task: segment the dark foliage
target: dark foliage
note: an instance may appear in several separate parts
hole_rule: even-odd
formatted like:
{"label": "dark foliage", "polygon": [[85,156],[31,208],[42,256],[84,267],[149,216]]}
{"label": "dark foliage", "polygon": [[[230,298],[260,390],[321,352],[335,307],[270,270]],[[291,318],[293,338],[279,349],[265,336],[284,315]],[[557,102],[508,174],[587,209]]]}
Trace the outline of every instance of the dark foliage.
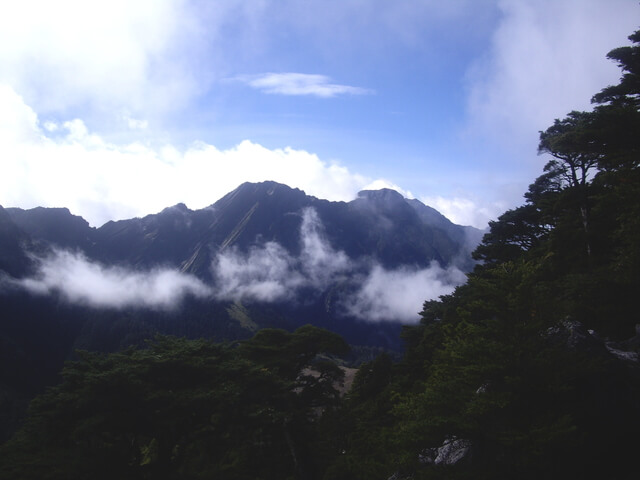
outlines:
{"label": "dark foliage", "polygon": [[1,473],[3,478],[71,479],[76,478],[218,478],[256,479],[314,478],[306,433],[318,416],[317,409],[331,408],[338,396],[333,385],[341,381],[343,372],[330,361],[315,361],[319,353],[344,353],[347,347],[336,334],[306,325],[293,333],[276,330],[263,330],[254,338],[238,345],[210,343],[206,341],[159,337],[144,349],[129,349],[120,353],[106,354],[78,352],[80,360],[68,363],[62,373],[63,382],[32,402],[27,424],[2,450],[3,463]]}

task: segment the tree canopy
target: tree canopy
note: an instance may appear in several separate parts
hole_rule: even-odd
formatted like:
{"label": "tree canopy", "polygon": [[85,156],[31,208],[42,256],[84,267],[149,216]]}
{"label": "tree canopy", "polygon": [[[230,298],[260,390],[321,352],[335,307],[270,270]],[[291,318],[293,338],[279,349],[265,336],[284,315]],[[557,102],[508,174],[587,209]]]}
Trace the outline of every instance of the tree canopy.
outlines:
{"label": "tree canopy", "polygon": [[190,340],[159,336],[145,348],[109,354],[78,352],[79,360],[68,364],[62,372],[63,382],[32,402],[29,420],[13,441],[4,447],[3,456],[11,459],[0,472],[6,478],[223,478],[280,479],[304,475],[311,466],[308,459],[306,430],[317,416],[316,408],[331,408],[337,395],[334,385],[342,380],[342,371],[330,362],[315,360],[320,353],[345,353],[346,345],[336,334],[311,326],[304,326],[292,333],[279,330],[263,330],[253,338],[238,345],[216,344],[203,340]]}

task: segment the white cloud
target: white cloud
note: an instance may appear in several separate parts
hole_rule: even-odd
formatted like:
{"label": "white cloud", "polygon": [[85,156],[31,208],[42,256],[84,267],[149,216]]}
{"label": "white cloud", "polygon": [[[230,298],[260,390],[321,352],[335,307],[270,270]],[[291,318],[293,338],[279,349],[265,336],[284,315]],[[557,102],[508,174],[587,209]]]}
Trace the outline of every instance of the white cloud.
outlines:
{"label": "white cloud", "polygon": [[218,256],[213,267],[216,278],[216,296],[221,299],[240,300],[245,299],[269,302],[294,299],[298,288],[306,282],[303,276],[293,268],[295,261],[284,248],[274,242],[269,242],[262,246],[253,248],[245,255],[235,249]]}
{"label": "white cloud", "polygon": [[298,258],[293,257],[286,249],[274,242],[268,242],[261,246],[252,247],[246,254],[235,249],[219,254],[212,266],[216,280],[216,296],[220,299],[269,301],[296,300],[301,289],[312,289],[319,293],[325,289],[341,275],[350,270],[354,265],[344,252],[334,250],[324,237],[323,227],[314,209],[308,208],[303,211],[300,232],[301,253]]}
{"label": "white cloud", "polygon": [[482,229],[486,228],[490,220],[494,220],[505,210],[505,206],[501,203],[478,202],[469,198],[459,197],[447,198],[439,196],[427,196],[420,199],[423,203],[435,209],[451,221],[459,225],[467,225]]}
{"label": "white cloud", "polygon": [[124,119],[128,127],[132,130],[144,130],[148,128],[148,121],[146,120],[133,118],[125,115]]}
{"label": "white cloud", "polygon": [[190,295],[201,297],[210,295],[211,289],[195,277],[167,269],[157,269],[149,271],[138,272],[116,267],[107,267],[89,260],[81,254],[64,251],[55,251],[52,255],[39,260],[38,272],[34,277],[21,280],[12,280],[12,283],[40,295],[59,293],[70,302],[84,304],[95,307],[120,308],[142,306],[150,308],[168,309],[176,307],[185,296]]}
{"label": "white cloud", "polygon": [[394,190],[402,195],[403,197],[411,199],[414,198],[413,194],[409,191],[402,188],[396,184],[385,179],[377,179],[363,187],[363,190],[372,190],[389,189]]}
{"label": "white cloud", "polygon": [[419,319],[419,314],[425,301],[435,299],[443,295],[452,293],[456,286],[462,284],[466,279],[465,274],[456,268],[443,269],[435,262],[425,269],[420,269],[404,267],[393,270],[386,270],[378,265],[373,267],[356,294],[345,299],[344,306],[349,314],[368,321],[377,321],[395,319],[407,323],[416,323]]}
{"label": "white cloud", "polygon": [[220,150],[212,145],[201,142],[181,150],[169,144],[157,147],[149,144],[135,143],[116,145],[91,132],[82,120],[76,119],[60,123],[48,122],[42,129],[37,115],[11,87],[0,84],[0,151],[4,160],[0,163],[0,205],[27,208],[65,206],[97,227],[109,220],[141,216],[159,211],[169,205],[183,202],[193,209],[206,207],[245,181],[273,180],[305,190],[308,194],[331,200],[349,200],[373,180],[352,172],[343,166],[321,160],[316,154],[290,148],[272,150],[250,141],[244,141],[230,149]]}
{"label": "white cloud", "polygon": [[351,261],[344,252],[334,250],[325,238],[324,233],[324,228],[315,210],[311,208],[308,208],[303,211],[303,217],[300,232],[300,237],[302,245],[302,251],[300,256],[300,260],[302,264],[302,269],[307,279],[311,284],[319,286],[323,288],[338,275],[349,270],[352,266]]}
{"label": "white cloud", "polygon": [[304,96],[306,95],[327,98],[334,97],[338,95],[360,95],[372,93],[372,91],[364,88],[331,83],[331,78],[325,75],[296,73],[265,73],[257,75],[242,75],[234,78],[252,87],[269,94],[274,94],[298,96]]}
{"label": "white cloud", "polygon": [[636,1],[614,0],[603,2],[599,0],[535,0],[523,1],[503,0],[498,3],[503,16],[493,35],[490,51],[476,62],[468,74],[470,129],[476,133],[519,148],[526,144],[526,151],[535,152],[538,131],[546,129],[557,118],[564,117],[569,111],[590,109],[590,97],[608,84],[617,83],[620,75],[619,67],[605,58],[609,50],[628,43],[627,36],[637,28],[638,5]]}
{"label": "white cloud", "polygon": [[0,82],[6,82],[25,95],[40,113],[53,113],[89,106],[108,115],[118,107],[157,112],[179,105],[197,92],[200,88],[191,76],[193,58],[201,46],[194,39],[198,32],[192,9],[186,7],[185,0],[143,0],[132,2],[125,0],[93,1],[73,0],[47,1],[24,0],[17,2],[0,2]]}
{"label": "white cloud", "polygon": [[[183,202],[193,209],[204,208],[245,181],[272,180],[303,189],[308,194],[329,200],[346,201],[353,199],[361,189],[393,188],[409,199],[413,194],[384,179],[372,180],[335,163],[329,163],[306,151],[289,148],[272,150],[247,140],[226,151],[205,143],[196,143],[182,151],[169,144],[157,147],[140,143],[116,145],[91,132],[80,119],[60,123],[48,122],[41,128],[36,114],[10,87],[0,84],[0,150],[4,158],[0,165],[0,204],[9,207],[67,207],[74,213],[82,216],[97,227],[109,220],[135,217],[157,212],[170,205]],[[487,205],[464,198],[422,197],[422,201],[438,210],[455,223],[483,228],[504,209],[502,205]]]}

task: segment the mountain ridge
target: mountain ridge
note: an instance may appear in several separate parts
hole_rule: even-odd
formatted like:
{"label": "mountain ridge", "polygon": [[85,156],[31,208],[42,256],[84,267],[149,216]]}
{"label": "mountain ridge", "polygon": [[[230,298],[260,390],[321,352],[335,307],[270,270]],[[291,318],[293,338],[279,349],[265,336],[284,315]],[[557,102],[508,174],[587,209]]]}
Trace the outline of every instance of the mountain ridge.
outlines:
{"label": "mountain ridge", "polygon": [[[408,262],[423,265],[435,261],[446,267],[453,257],[467,256],[481,237],[483,231],[453,224],[437,211],[414,199],[409,200],[390,189],[360,191],[356,199],[349,202],[332,202],[307,195],[304,191],[271,181],[256,183],[246,182],[204,209],[192,210],[180,203],[144,217],[110,221],[99,227],[92,227],[82,217],[74,215],[67,209],[38,207],[26,210],[13,207],[4,209],[13,224],[31,238],[61,248],[80,250],[93,259],[106,263],[117,263],[148,268],[158,263],[170,265],[203,278],[209,278],[207,267],[216,253],[234,247],[246,250],[258,241],[278,243],[294,254],[299,254],[300,246],[296,240],[301,221],[300,212],[305,208],[315,208],[330,242],[351,256],[362,257],[375,252],[385,266],[392,267]],[[464,269],[469,270],[472,263],[466,262]],[[419,235],[419,241],[406,241]],[[403,234],[388,235],[394,230]]]}

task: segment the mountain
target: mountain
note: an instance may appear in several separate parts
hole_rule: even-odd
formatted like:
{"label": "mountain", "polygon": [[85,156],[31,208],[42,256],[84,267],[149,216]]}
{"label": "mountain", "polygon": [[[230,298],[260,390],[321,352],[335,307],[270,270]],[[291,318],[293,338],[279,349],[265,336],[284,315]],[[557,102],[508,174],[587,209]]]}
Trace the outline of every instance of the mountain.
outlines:
{"label": "mountain", "polygon": [[[194,301],[203,296],[186,294],[211,289],[211,296],[198,301],[241,304],[250,310],[276,309],[282,323],[299,324],[303,315],[315,323],[338,324],[338,328],[349,330],[345,325],[368,319],[346,312],[344,299],[336,299],[360,288],[372,271],[390,275],[399,271],[416,274],[436,267],[440,282],[453,283],[446,275],[470,270],[473,265],[470,254],[482,235],[477,229],[455,225],[435,210],[414,199],[409,200],[392,190],[362,191],[352,202],[331,202],[306,195],[303,191],[273,182],[244,183],[209,207],[193,211],[181,203],[145,217],[109,222],[98,228],[91,227],[83,218],[71,214],[67,208],[0,209],[0,269],[6,274],[2,297],[10,296],[20,288],[41,294],[45,291],[65,309],[65,304],[115,308],[118,314],[131,310],[123,307],[169,305],[163,298],[140,301],[95,298],[110,279],[133,281],[137,287],[156,280],[159,274],[173,275],[186,293],[177,299]],[[377,329],[386,321],[404,320],[390,313],[376,313]],[[124,299],[134,288],[118,293]],[[95,285],[95,293],[87,284],[92,281]],[[78,284],[72,292],[69,284]]]}
{"label": "mountain", "polygon": [[363,191],[352,202],[329,202],[274,182],[244,183],[209,207],[193,211],[181,203],[145,217],[109,222],[97,229],[65,208],[0,208],[0,342],[2,346],[0,392],[8,392],[0,402],[0,417],[12,418],[21,401],[56,380],[56,374],[75,349],[110,351],[140,344],[157,333],[228,340],[246,338],[262,327],[279,327],[291,330],[308,322],[340,333],[363,356],[380,348],[400,350],[400,321],[414,321],[432,285],[449,290],[472,265],[470,253],[483,232],[454,224],[434,210],[415,200],[407,200],[393,190]]}
{"label": "mountain", "polygon": [[331,202],[310,196],[301,191],[273,182],[245,183],[209,207],[194,211],[181,204],[166,208],[162,212],[140,218],[109,222],[99,228],[92,228],[83,218],[73,215],[65,208],[38,208],[27,210],[8,208],[3,210],[14,224],[11,228],[0,223],[2,234],[19,238],[9,230],[18,229],[32,239],[55,247],[82,251],[87,257],[106,264],[115,263],[137,268],[150,268],[160,264],[174,267],[202,278],[211,278],[210,264],[216,254],[233,247],[245,250],[259,242],[276,242],[294,255],[299,255],[301,248],[299,233],[304,208],[311,208],[316,211],[328,241],[336,251],[343,251],[351,258],[373,257],[389,269],[406,264],[426,266],[435,261],[445,267],[457,260],[465,271],[471,267],[469,253],[481,239],[482,231],[473,228],[455,225],[435,210],[414,199],[407,200],[394,190],[362,191],[353,202]]}

